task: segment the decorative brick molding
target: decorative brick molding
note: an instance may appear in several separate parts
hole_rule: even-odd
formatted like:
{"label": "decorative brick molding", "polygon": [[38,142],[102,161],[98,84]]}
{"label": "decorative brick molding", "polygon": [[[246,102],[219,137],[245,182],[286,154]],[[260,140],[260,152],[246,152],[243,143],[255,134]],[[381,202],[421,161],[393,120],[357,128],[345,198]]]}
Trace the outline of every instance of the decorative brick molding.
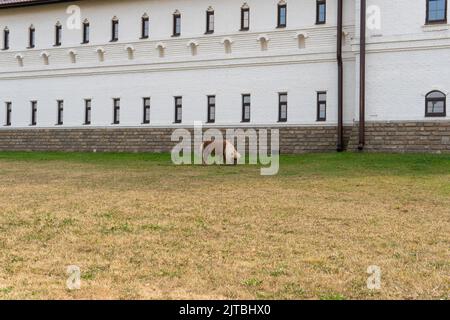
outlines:
{"label": "decorative brick molding", "polygon": [[[431,122],[370,122],[366,123],[366,143],[365,150],[373,152],[416,152],[420,153],[425,152],[433,153],[450,152],[450,121],[435,121]],[[357,149],[358,145],[358,123],[353,129],[348,149],[352,151]]]}

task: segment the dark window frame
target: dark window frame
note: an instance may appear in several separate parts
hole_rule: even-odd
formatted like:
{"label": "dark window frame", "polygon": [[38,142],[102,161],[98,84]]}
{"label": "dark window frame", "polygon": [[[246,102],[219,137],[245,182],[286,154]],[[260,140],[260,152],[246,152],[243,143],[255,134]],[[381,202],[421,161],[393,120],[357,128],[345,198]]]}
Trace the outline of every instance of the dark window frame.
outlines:
{"label": "dark window frame", "polygon": [[[250,8],[241,8],[241,26],[240,31],[249,31],[250,29]],[[245,25],[245,16],[246,12],[248,14],[247,25],[246,27]]]}
{"label": "dark window frame", "polygon": [[110,42],[115,42],[119,41],[119,20],[117,19],[113,19],[112,22],[112,30],[111,38]]}
{"label": "dark window frame", "polygon": [[90,99],[85,99],[85,105],[84,112],[85,110],[84,119],[84,125],[91,125],[92,121],[92,100]]}
{"label": "dark window frame", "polygon": [[11,126],[12,122],[11,120],[12,112],[12,102],[9,101],[5,103],[6,111],[6,117],[5,126]]}
{"label": "dark window frame", "polygon": [[150,35],[150,18],[147,16],[143,16],[141,20],[141,39],[148,39]]}
{"label": "dark window frame", "polygon": [[120,124],[120,105],[121,99],[119,98],[114,98],[113,101],[113,125],[117,125]]}
{"label": "dark window frame", "polygon": [[[327,91],[318,91],[317,94],[317,122],[326,122],[327,120]],[[321,106],[324,106],[325,116],[323,117],[321,117]],[[326,96],[325,100],[321,100],[320,97],[321,95],[325,95]]]}
{"label": "dark window frame", "polygon": [[54,46],[61,46],[62,44],[62,25],[58,24],[56,25],[55,26],[55,42]]}
{"label": "dark window frame", "polygon": [[31,126],[36,126],[37,124],[37,101],[31,101]]}
{"label": "dark window frame", "polygon": [[88,44],[90,41],[90,23],[88,22],[83,22],[83,28],[82,32],[83,32],[82,44]]}
{"label": "dark window frame", "polygon": [[[316,25],[326,24],[327,18],[327,5],[326,0],[316,0]],[[320,10],[321,6],[324,6],[324,16],[322,21],[320,15]]]}
{"label": "dark window frame", "polygon": [[[207,123],[209,123],[211,124],[216,122],[216,96],[214,95],[208,95],[207,98]],[[211,102],[211,99],[214,99],[214,102]],[[214,112],[212,112],[212,108],[214,108]]]}
{"label": "dark window frame", "polygon": [[151,121],[150,117],[151,107],[151,98],[149,97],[144,97],[143,100],[143,119],[142,124],[150,124]]}
{"label": "dark window frame", "polygon": [[[434,90],[427,93],[427,94],[425,98],[425,117],[446,117],[446,104],[447,96],[442,92],[438,90]],[[443,112],[441,113],[433,112],[429,112],[429,110],[428,106],[429,102],[443,102]],[[437,98],[429,98],[429,96],[434,93],[439,93],[443,95],[443,97]]]}
{"label": "dark window frame", "polygon": [[10,30],[6,28],[3,31],[3,50],[9,50],[10,48]]}
{"label": "dark window frame", "polygon": [[175,98],[174,96],[175,108],[175,117],[174,122],[175,124],[179,124],[182,123],[182,96],[176,96]]}
{"label": "dark window frame", "polygon": [[64,101],[62,100],[57,100],[57,121],[56,125],[61,126],[64,124],[63,118],[64,114]]}
{"label": "dark window frame", "polygon": [[447,19],[448,13],[447,15],[448,7],[448,0],[444,0],[445,2],[445,15],[444,19],[436,20],[430,20],[430,1],[434,1],[432,0],[426,0],[426,24],[445,24],[447,23]]}
{"label": "dark window frame", "polygon": [[179,37],[181,34],[181,13],[177,13],[173,14],[173,32],[172,36],[175,37]]}
{"label": "dark window frame", "polygon": [[[279,110],[278,122],[287,122],[288,118],[288,93],[286,92],[280,92],[278,96],[279,100]],[[282,117],[282,108],[284,107],[286,108],[285,117]],[[282,101],[282,97],[284,96],[286,97],[286,101]]]}
{"label": "dark window frame", "polygon": [[[215,31],[215,12],[212,10],[207,10],[206,13],[206,30],[205,34],[213,34]],[[211,17],[213,17],[212,29],[211,27]]]}
{"label": "dark window frame", "polygon": [[36,47],[36,31],[35,27],[30,27],[29,30],[29,37],[28,41],[29,41],[28,45],[28,49],[32,49]]}
{"label": "dark window frame", "polygon": [[[242,94],[242,123],[247,123],[251,122],[251,94]],[[248,111],[249,116],[250,117],[246,118],[246,111],[245,113],[247,106],[249,110],[249,113]],[[245,102],[247,96],[248,97],[250,102]]]}
{"label": "dark window frame", "polygon": [[[287,4],[278,4],[278,8],[277,19],[278,19],[277,24],[277,28],[286,28],[287,26]],[[284,23],[282,23],[282,16],[281,14],[283,8],[285,10],[285,14]]]}

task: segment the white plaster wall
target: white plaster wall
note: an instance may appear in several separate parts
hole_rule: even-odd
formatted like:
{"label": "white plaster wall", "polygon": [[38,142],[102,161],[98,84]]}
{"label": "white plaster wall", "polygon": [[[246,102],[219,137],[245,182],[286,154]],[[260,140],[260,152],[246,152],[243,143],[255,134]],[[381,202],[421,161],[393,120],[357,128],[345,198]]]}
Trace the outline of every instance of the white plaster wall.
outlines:
{"label": "white plaster wall", "polygon": [[[366,99],[366,113],[368,121],[424,121],[447,120],[450,118],[425,118],[425,95],[431,90],[439,90],[447,94],[450,93],[450,30],[449,24],[425,25],[426,17],[426,0],[420,0],[367,0],[368,18],[373,17],[373,8],[380,8],[381,17],[380,29],[371,29],[368,24],[367,34]],[[359,120],[359,22],[357,18],[353,48],[356,59],[355,65],[354,112],[354,119]],[[360,1],[355,1],[355,8],[356,17],[360,12]]]}
{"label": "white plaster wall", "polygon": [[[236,68],[220,68],[191,71],[153,72],[144,73],[77,76],[61,78],[46,78],[10,80],[4,83],[1,89],[3,100],[13,102],[13,125],[17,127],[27,127],[30,123],[31,111],[30,100],[38,100],[38,127],[53,127],[56,123],[57,100],[65,100],[64,126],[81,126],[84,120],[84,99],[92,98],[92,126],[107,126],[112,124],[113,98],[121,98],[121,126],[136,126],[142,124],[142,97],[151,97],[151,125],[159,126],[172,125],[174,118],[174,96],[183,96],[183,124],[192,125],[194,121],[207,121],[207,95],[216,95],[217,125],[230,125],[239,124],[241,120],[241,94],[252,94],[252,124],[278,124],[278,92],[288,92],[288,124],[316,124],[316,91],[328,91],[328,123],[336,123],[336,74],[333,62],[328,63]],[[0,122],[4,123],[5,112],[1,112]],[[310,76],[315,74],[324,76]]]}
{"label": "white plaster wall", "polygon": [[[121,126],[140,126],[142,121],[142,97],[151,97],[151,126],[172,126],[174,119],[174,96],[183,96],[183,124],[191,124],[196,120],[206,121],[206,95],[217,94],[217,125],[239,125],[241,120],[241,93],[252,94],[252,125],[276,124],[278,119],[278,92],[289,93],[288,124],[324,125],[316,122],[316,91],[328,91],[328,118],[326,124],[336,124],[337,103],[336,28],[336,10],[334,1],[328,1],[327,25],[315,26],[315,0],[288,0],[288,27],[284,30],[276,30],[276,11],[278,0],[247,0],[251,10],[251,27],[249,32],[239,32],[241,0],[173,0],[159,1],[145,0],[116,1],[91,0],[76,2],[82,8],[82,20],[88,17],[91,27],[91,44],[81,45],[81,30],[63,30],[62,48],[53,48],[55,23],[66,19],[65,9],[70,3],[4,10],[0,12],[0,31],[6,26],[10,29],[11,49],[0,53],[0,110],[4,110],[4,101],[13,102],[12,126],[16,128],[29,128],[31,113],[30,100],[38,100],[38,127],[56,127],[56,100],[64,100],[64,127],[81,126],[84,120],[84,98],[92,99],[92,126],[110,126],[112,122],[112,98],[121,98]],[[349,34],[345,49],[345,89],[346,123],[353,119],[355,76],[354,59],[350,45],[355,17],[353,1],[345,1],[345,25]],[[215,35],[205,35],[205,11],[211,5],[216,15]],[[180,38],[172,38],[172,13],[178,9],[182,15],[182,34]],[[146,12],[150,17],[150,39],[140,41],[140,18]],[[118,43],[110,44],[112,16],[120,18],[120,35]],[[27,51],[27,29],[32,23],[36,29],[37,47]],[[225,36],[233,39],[233,54],[225,54],[221,41]],[[256,38],[264,33],[270,38],[268,50],[262,52]],[[186,44],[191,38],[199,42],[198,56],[192,57]],[[164,42],[167,47],[165,58],[159,58],[155,49],[157,42]],[[305,49],[299,49],[296,36],[300,32],[307,36]],[[129,44],[136,48],[134,60],[128,60],[124,47]],[[95,50],[100,46],[106,50],[105,61],[99,63]],[[77,64],[71,64],[67,53],[70,48],[77,51]],[[50,65],[44,66],[40,57],[42,51],[50,52]],[[18,53],[24,55],[24,67],[19,67],[15,58]],[[0,123],[5,123],[5,111],[0,113]]]}

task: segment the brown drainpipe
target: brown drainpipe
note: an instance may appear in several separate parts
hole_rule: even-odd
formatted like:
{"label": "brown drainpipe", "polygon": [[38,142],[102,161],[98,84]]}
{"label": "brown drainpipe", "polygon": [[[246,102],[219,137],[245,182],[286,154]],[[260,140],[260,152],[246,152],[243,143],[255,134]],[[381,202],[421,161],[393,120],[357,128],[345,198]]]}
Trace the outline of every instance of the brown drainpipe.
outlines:
{"label": "brown drainpipe", "polygon": [[360,109],[359,132],[359,143],[358,148],[360,151],[364,150],[365,144],[365,113],[366,77],[366,0],[361,0],[360,29],[360,84],[359,105]]}
{"label": "brown drainpipe", "polygon": [[340,152],[344,151],[344,140],[343,117],[343,60],[342,56],[343,24],[343,0],[338,0],[337,32],[337,52],[338,74],[338,130],[337,134],[338,136],[337,151]]}

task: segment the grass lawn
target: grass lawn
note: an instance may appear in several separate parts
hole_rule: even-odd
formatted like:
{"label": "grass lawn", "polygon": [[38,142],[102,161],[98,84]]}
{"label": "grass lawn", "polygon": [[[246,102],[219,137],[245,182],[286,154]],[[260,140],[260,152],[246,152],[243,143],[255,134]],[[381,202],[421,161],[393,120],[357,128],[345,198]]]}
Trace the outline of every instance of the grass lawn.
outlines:
{"label": "grass lawn", "polygon": [[[322,154],[282,157],[280,175],[262,178],[257,166],[220,167],[172,166],[169,155],[125,154],[0,153],[0,299],[111,299],[185,299],[382,299],[450,299],[450,155]],[[366,289],[367,269],[372,264],[382,269],[382,289],[374,292]],[[78,265],[82,271],[81,290],[69,291],[66,287],[68,265]]]}

